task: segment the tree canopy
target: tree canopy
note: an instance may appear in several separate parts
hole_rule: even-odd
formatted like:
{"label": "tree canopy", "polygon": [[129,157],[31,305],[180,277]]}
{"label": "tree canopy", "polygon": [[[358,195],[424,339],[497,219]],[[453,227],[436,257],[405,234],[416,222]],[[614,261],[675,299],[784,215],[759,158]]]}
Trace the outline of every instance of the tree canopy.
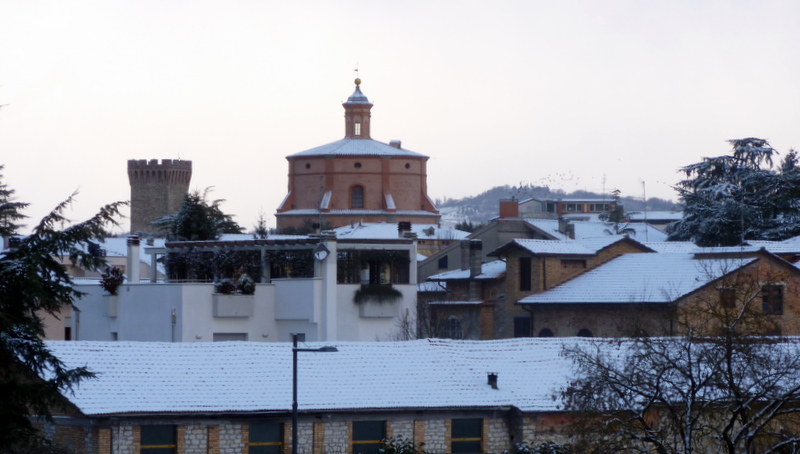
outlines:
{"label": "tree canopy", "polygon": [[[63,256],[87,269],[100,269],[105,260],[89,252],[89,245],[103,240],[106,235],[105,226],[117,224],[121,202],[104,206],[93,218],[73,225],[64,216],[64,211],[74,200],[70,197],[59,205],[39,222],[30,235],[18,238],[13,247],[0,251],[0,366],[0,452],[10,452],[32,446],[35,451],[44,452],[45,441],[32,425],[29,416],[51,417],[51,409],[65,405],[60,393],[68,390],[81,380],[93,376],[85,367],[69,369],[56,357],[52,355],[43,341],[44,327],[40,314],[56,315],[62,307],[71,305],[82,294],[73,288],[72,279],[58,259]],[[14,201],[14,191],[0,183],[0,231],[4,235],[16,235],[20,227],[19,221],[25,217],[21,211],[27,204]]]}
{"label": "tree canopy", "polygon": [[800,169],[796,152],[791,149],[777,167],[773,169],[773,158],[777,153],[766,140],[755,138],[729,140],[732,147],[732,154],[704,159],[700,162],[686,166],[680,170],[687,176],[676,187],[682,202],[685,206],[683,219],[668,226],[669,240],[678,241],[692,241],[701,246],[728,246],[737,245],[747,240],[782,240],[800,234]]}
{"label": "tree canopy", "polygon": [[167,239],[174,241],[205,241],[218,239],[223,234],[229,233],[236,234],[243,233],[244,229],[235,222],[231,215],[223,213],[220,206],[224,200],[218,199],[208,203],[207,196],[212,188],[207,188],[204,192],[194,191],[187,194],[182,203],[180,210],[176,213],[163,216],[153,223],[167,232]]}

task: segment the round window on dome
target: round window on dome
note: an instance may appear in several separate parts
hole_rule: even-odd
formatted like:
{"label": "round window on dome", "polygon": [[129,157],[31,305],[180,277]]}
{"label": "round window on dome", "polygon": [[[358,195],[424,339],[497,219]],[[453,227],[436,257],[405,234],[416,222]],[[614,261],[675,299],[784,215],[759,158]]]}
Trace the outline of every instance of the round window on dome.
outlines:
{"label": "round window on dome", "polygon": [[405,166],[406,169],[409,169],[410,167],[410,163],[406,163]]}
{"label": "round window on dome", "polygon": [[310,169],[311,166],[310,163],[306,163],[305,166],[306,169]]}
{"label": "round window on dome", "polygon": [[361,168],[362,164],[360,162],[356,162],[354,165],[355,168]]}

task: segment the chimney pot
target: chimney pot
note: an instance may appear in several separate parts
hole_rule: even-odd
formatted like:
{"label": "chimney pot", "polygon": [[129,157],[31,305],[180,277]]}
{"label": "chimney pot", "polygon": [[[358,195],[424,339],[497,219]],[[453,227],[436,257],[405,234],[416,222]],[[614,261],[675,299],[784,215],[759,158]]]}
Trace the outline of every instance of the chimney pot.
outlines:
{"label": "chimney pot", "polygon": [[498,374],[496,373],[489,372],[488,375],[488,379],[487,383],[495,390],[499,389],[497,384]]}

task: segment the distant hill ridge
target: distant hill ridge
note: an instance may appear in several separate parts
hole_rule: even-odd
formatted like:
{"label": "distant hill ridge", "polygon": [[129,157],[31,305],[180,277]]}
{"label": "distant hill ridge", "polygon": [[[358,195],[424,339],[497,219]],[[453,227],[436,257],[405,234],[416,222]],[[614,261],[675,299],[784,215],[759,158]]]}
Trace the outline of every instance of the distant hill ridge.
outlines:
{"label": "distant hill ridge", "polygon": [[[459,199],[435,199],[435,205],[442,213],[442,222],[448,225],[463,222],[468,222],[485,224],[491,219],[498,216],[499,199],[513,197],[521,201],[531,198],[539,199],[578,198],[605,198],[612,201],[611,194],[602,194],[580,190],[567,193],[562,190],[551,190],[547,187],[530,185],[512,186],[507,185],[503,186],[496,186],[475,196],[470,196]],[[653,197],[647,200],[647,211],[667,211],[679,205],[671,201]],[[623,196],[621,201],[627,211],[643,211],[645,205],[642,198]]]}

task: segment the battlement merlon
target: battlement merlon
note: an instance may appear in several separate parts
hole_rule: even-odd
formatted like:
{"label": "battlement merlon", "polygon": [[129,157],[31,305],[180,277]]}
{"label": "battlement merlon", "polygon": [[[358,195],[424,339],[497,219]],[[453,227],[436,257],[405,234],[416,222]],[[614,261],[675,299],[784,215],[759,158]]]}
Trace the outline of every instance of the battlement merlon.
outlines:
{"label": "battlement merlon", "polygon": [[143,160],[128,160],[128,170],[192,170],[192,161],[188,160],[172,159],[161,159],[163,160],[153,159],[147,160],[141,159]]}
{"label": "battlement merlon", "polygon": [[192,172],[192,161],[184,160],[163,159],[160,161],[157,159],[149,160],[128,160],[128,175],[131,186],[150,185],[165,185],[169,186],[174,185],[185,186],[183,193],[187,191],[191,180]]}

